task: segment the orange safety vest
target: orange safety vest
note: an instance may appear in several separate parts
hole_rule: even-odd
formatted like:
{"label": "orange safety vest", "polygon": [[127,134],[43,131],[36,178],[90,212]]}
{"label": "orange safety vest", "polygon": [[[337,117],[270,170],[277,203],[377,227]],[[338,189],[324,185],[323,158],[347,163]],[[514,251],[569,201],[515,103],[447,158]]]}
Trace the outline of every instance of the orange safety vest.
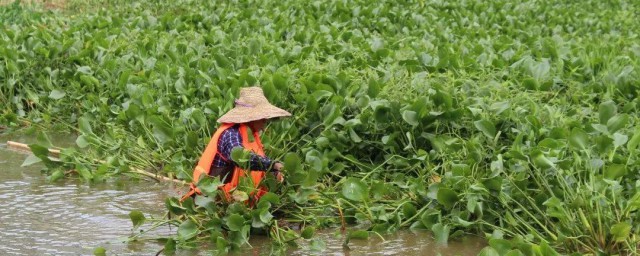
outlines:
{"label": "orange safety vest", "polygon": [[[205,174],[208,175],[210,171],[214,158],[218,153],[218,141],[221,133],[235,125],[232,123],[224,123],[214,134],[202,155],[193,173],[193,180],[190,186],[190,191],[180,200],[183,201],[195,193],[200,194],[202,193],[196,186],[201,175]],[[265,156],[258,132],[253,130],[253,135],[254,141],[250,143],[248,133],[248,127],[244,124],[239,124],[239,132],[242,138],[242,144],[245,150],[249,150],[260,156]],[[236,165],[232,174],[232,178],[230,182],[220,186],[219,189],[223,191],[226,200],[230,202],[231,198],[230,191],[234,189],[238,184],[241,177],[246,176],[247,172]],[[253,194],[249,196],[254,198],[254,204],[263,195],[267,192],[265,187],[258,188],[259,184],[265,176],[265,171],[257,171],[253,170],[249,172],[257,191]]]}

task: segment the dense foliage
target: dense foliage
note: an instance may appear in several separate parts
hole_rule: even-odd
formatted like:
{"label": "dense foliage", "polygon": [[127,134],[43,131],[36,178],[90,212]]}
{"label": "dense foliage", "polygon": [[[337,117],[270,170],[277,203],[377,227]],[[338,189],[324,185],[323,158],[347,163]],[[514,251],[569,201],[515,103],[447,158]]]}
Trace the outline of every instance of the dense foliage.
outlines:
{"label": "dense foliage", "polygon": [[[269,181],[273,192],[251,210],[241,203],[223,205],[213,202],[217,180],[207,179],[200,184],[208,196],[179,204],[176,198],[166,200],[174,219],[165,222],[179,226],[177,235],[167,241],[167,250],[202,240],[214,241],[221,252],[244,244],[252,229],[266,229],[279,245],[311,237],[315,228],[357,223],[368,230],[351,231],[345,240],[406,228],[431,230],[440,242],[465,233],[486,234],[490,245],[481,252],[487,255],[549,255],[555,251],[600,254],[635,254],[638,246],[640,195],[638,146],[640,139],[638,122],[640,50],[637,19],[640,9],[639,1],[514,1],[500,0],[482,1],[356,0],[334,1],[157,1],[115,1],[108,5],[87,5],[81,12],[33,11],[16,4],[0,8],[0,80],[0,123],[13,128],[27,121],[41,125],[66,124],[79,129],[78,148],[63,150],[64,169],[52,168],[49,172],[54,179],[77,172],[83,179],[95,181],[140,167],[188,181],[195,162],[216,126],[215,119],[231,108],[240,87],[260,84],[271,102],[294,113],[294,117],[271,123],[263,137],[269,155],[285,162],[286,183],[282,186]],[[301,224],[302,233],[278,225],[273,215]],[[136,226],[145,220],[141,212],[131,212]]]}

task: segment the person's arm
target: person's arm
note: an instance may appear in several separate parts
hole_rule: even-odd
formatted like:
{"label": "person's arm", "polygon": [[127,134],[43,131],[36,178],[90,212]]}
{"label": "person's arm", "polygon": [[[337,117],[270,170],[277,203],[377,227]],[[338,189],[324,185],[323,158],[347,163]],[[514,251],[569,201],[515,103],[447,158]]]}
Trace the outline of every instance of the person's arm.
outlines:
{"label": "person's arm", "polygon": [[[220,141],[222,145],[220,154],[226,159],[233,161],[237,165],[239,164],[231,158],[231,153],[234,148],[240,148],[244,149],[242,142],[242,138],[237,130],[227,130],[228,132],[223,133]],[[279,163],[275,163],[269,158],[260,156],[250,151],[250,161],[249,166],[251,170],[263,170],[261,171],[274,170],[279,171],[281,168]]]}

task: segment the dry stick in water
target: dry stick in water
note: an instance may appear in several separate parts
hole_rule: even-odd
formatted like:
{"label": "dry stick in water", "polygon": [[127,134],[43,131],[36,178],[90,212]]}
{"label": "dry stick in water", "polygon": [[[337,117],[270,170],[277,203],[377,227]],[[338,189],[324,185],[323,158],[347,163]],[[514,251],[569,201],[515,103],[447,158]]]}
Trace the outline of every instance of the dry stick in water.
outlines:
{"label": "dry stick in water", "polygon": [[[150,172],[134,168],[131,168],[131,171],[145,176],[160,180],[173,182],[179,184],[184,185],[188,184],[185,182],[180,180],[174,179],[160,175],[155,174]],[[8,141],[7,146],[12,149],[22,151],[31,152],[31,150],[27,144],[20,143],[12,141]],[[48,149],[51,156],[55,157],[59,157],[60,153],[60,150],[54,149]],[[106,163],[102,160],[98,160],[94,159],[94,161],[101,163]]]}

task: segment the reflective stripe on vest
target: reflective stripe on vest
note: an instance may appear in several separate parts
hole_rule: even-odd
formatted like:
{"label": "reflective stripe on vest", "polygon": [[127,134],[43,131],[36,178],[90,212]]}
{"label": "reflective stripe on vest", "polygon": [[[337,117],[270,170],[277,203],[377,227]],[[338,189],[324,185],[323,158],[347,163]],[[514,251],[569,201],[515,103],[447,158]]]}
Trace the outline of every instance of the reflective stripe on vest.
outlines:
{"label": "reflective stripe on vest", "polygon": [[[190,191],[180,200],[183,201],[195,193],[200,194],[202,193],[196,186],[201,176],[205,174],[208,175],[215,156],[217,154],[218,142],[222,132],[236,125],[232,123],[225,123],[215,132],[206,148],[205,149],[193,173],[193,181],[190,185]],[[255,154],[261,156],[265,156],[258,132],[253,130],[253,134],[254,142],[249,141],[248,127],[244,124],[239,124],[239,130],[242,140],[242,144],[245,150],[250,150]],[[235,165],[233,172],[232,177],[230,182],[220,186],[219,189],[223,191],[226,200],[230,202],[231,198],[230,192],[238,186],[241,177],[246,176],[247,171]],[[265,171],[255,171],[251,170],[250,174],[257,192],[251,195],[254,202],[257,202],[258,199],[267,192],[265,187],[257,188],[265,175]]]}

